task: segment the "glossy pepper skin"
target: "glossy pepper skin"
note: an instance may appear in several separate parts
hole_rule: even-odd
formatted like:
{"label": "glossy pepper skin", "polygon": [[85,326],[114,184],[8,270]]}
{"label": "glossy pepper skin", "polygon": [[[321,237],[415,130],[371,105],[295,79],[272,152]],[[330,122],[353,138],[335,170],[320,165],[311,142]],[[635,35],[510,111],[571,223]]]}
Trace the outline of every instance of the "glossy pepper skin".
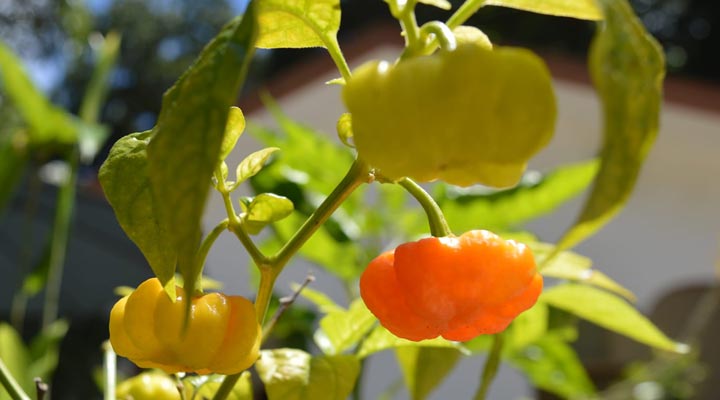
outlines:
{"label": "glossy pepper skin", "polygon": [[478,183],[494,187],[508,187],[516,184],[525,170],[527,161],[551,140],[556,117],[556,103],[549,72],[542,60],[528,50],[508,47],[491,47],[485,36],[461,32],[456,50],[441,50],[431,55],[402,60],[395,65],[384,61],[371,61],[357,68],[343,89],[342,98],[352,117],[353,139],[360,158],[379,170],[385,177],[395,180],[406,176],[422,182],[440,179],[452,184],[466,186]]}
{"label": "glossy pepper skin", "polygon": [[449,340],[466,341],[482,334],[493,334],[503,331],[517,315],[534,305],[542,290],[543,283],[541,275],[537,271],[531,250],[523,244],[511,240],[507,241],[488,231],[474,230],[457,237],[433,237],[401,245],[393,251],[385,252],[372,261],[361,276],[360,285],[361,296],[369,309],[386,329],[399,337],[415,341],[441,336]]}
{"label": "glossy pepper skin", "polygon": [[142,368],[159,368],[169,373],[184,372],[234,374],[249,368],[258,358],[261,332],[253,305],[249,300],[239,296],[226,296],[220,293],[212,293],[190,298],[191,308],[187,330],[183,336],[183,320],[187,296],[182,288],[177,287],[177,301],[172,302],[157,279],[153,278],[144,282],[131,294],[119,300],[112,309],[110,317],[110,341],[116,353],[129,359]]}

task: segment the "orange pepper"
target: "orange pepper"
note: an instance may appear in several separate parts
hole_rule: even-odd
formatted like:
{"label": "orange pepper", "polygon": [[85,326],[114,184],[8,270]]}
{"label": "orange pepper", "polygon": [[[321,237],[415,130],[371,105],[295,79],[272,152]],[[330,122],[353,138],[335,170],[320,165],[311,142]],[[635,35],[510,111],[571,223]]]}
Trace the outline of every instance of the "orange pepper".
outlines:
{"label": "orange pepper", "polygon": [[375,258],[361,276],[360,285],[361,296],[369,309],[386,329],[399,337],[415,341],[430,339],[441,336],[449,340],[466,341],[482,334],[493,334],[503,331],[516,316],[534,305],[543,287],[542,277],[536,270],[536,266],[531,250],[523,244],[510,240],[506,241],[493,233],[482,230],[472,230],[460,236],[434,237],[404,244]]}

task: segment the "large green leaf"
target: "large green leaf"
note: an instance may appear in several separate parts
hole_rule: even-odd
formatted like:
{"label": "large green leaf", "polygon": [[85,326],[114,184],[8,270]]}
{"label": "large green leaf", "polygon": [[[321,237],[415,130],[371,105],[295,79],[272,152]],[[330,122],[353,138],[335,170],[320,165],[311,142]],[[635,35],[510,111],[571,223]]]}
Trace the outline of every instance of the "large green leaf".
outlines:
{"label": "large green leaf", "polygon": [[630,291],[600,271],[592,268],[592,261],[588,258],[573,252],[567,251],[563,251],[553,256],[547,263],[543,263],[543,259],[555,253],[555,246],[549,244],[537,242],[531,242],[527,243],[531,248],[538,264],[541,265],[541,274],[546,277],[569,280],[583,283],[601,288],[617,294],[632,302],[636,301],[635,295]]}
{"label": "large green leaf", "polygon": [[292,48],[325,47],[325,40],[334,40],[340,25],[340,19],[341,13],[339,0],[261,0],[258,5],[259,34],[257,46],[261,48]]}
{"label": "large green leaf", "polygon": [[536,0],[485,0],[480,2],[486,5],[502,6],[543,14],[568,17],[590,20],[599,20],[603,18],[602,10],[598,6],[595,0],[544,0],[540,1]]}
{"label": "large green leaf", "polygon": [[28,126],[28,137],[30,145],[41,145],[54,142],[67,143],[74,143],[77,136],[75,124],[72,117],[61,109],[53,105],[34,85],[23,69],[21,62],[4,43],[0,40],[0,79],[3,91],[15,106]]}
{"label": "large green leaf", "polygon": [[561,396],[567,398],[583,397],[594,393],[594,387],[581,362],[570,345],[553,335],[548,335],[519,350],[510,353],[505,357],[511,364],[522,371],[536,387]]}
{"label": "large green leaf", "polygon": [[342,355],[315,357],[301,350],[284,348],[286,349],[265,350],[261,352],[261,356],[255,365],[256,370],[265,386],[269,400],[331,400],[344,399],[351,393],[360,370],[359,360],[355,356],[347,355]]}
{"label": "large green leaf", "polygon": [[648,319],[624,300],[611,293],[589,286],[577,284],[562,284],[544,291],[541,295],[540,300],[552,306],[566,311],[595,324],[635,340],[639,342],[659,349],[681,353],[688,351],[688,346],[673,341],[663,333]]}
{"label": "large green leaf", "polygon": [[163,205],[153,193],[148,174],[147,146],[152,133],[148,131],[125,136],[116,142],[99,171],[99,179],[108,200],[113,208],[118,222],[128,236],[142,252],[155,274],[166,287],[174,289],[174,284],[170,284],[174,275],[177,256],[165,227],[158,221],[158,210]]}
{"label": "large green leaf", "polygon": [[177,254],[177,266],[185,280],[186,290],[193,292],[196,277],[192,270],[200,239],[201,220],[210,189],[213,172],[219,161],[230,107],[234,104],[250,63],[255,46],[256,28],[254,9],[255,2],[251,2],[244,16],[233,20],[208,44],[195,62],[165,94],[157,124],[152,131],[153,136],[147,148],[149,174],[153,195],[162,206],[155,209],[160,224],[169,235],[171,250]]}
{"label": "large green leaf", "polygon": [[358,344],[376,322],[374,315],[369,311],[361,299],[356,299],[351,304],[348,310],[334,311],[329,312],[320,322],[320,327],[315,336],[315,340],[319,347],[327,354],[338,354]]}
{"label": "large green leaf", "polygon": [[462,232],[481,227],[485,229],[500,231],[509,229],[550,212],[562,204],[577,196],[590,185],[597,172],[598,166],[597,159],[560,167],[542,177],[534,172],[526,174],[518,187],[509,190],[499,191],[480,190],[476,188],[467,189],[451,187],[443,187],[444,191],[438,199],[448,222],[454,230]]}
{"label": "large green leaf", "polygon": [[464,351],[457,343],[448,341],[442,338],[431,339],[417,342],[399,338],[388,331],[383,327],[378,324],[363,341],[356,354],[360,358],[364,358],[377,352],[389,349],[404,347],[433,347],[452,348]]}
{"label": "large green leaf", "polygon": [[460,359],[461,353],[458,349],[445,347],[432,347],[404,346],[396,349],[395,351],[403,376],[406,386],[410,394],[410,398],[414,400],[421,400],[426,398],[443,380],[452,370]]}
{"label": "large green leaf", "polygon": [[599,173],[591,193],[578,219],[558,243],[558,250],[570,248],[590,236],[612,219],[626,203],[634,187],[644,161],[655,140],[659,127],[659,116],[662,99],[662,84],[665,73],[665,63],[661,47],[645,30],[626,0],[599,0],[606,18],[600,25],[591,47],[589,61],[592,79],[603,104],[604,118],[604,139]]}

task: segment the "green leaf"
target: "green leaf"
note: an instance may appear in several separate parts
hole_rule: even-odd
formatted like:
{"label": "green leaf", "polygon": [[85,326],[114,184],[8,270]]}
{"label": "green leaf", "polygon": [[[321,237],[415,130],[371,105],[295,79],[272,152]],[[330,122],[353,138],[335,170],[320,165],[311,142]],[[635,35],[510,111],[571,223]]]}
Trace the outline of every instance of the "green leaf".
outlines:
{"label": "green leaf", "polygon": [[30,352],[31,362],[28,367],[28,375],[32,377],[39,377],[45,382],[50,381],[59,361],[60,345],[66,334],[69,328],[68,322],[64,320],[56,320],[42,331],[39,335],[35,337],[30,345]]}
{"label": "green leaf", "polygon": [[232,106],[229,111],[226,123],[220,150],[219,161],[225,160],[235,147],[238,140],[244,131],[246,124],[243,112],[239,107]]}
{"label": "green leaf", "polygon": [[[341,312],[346,310],[340,306],[336,303],[328,296],[324,292],[317,291],[308,287],[304,287],[299,295],[310,301],[318,307],[319,311],[326,314],[332,312]],[[291,287],[293,291],[297,291],[299,289],[300,285],[296,283],[292,283]]]}
{"label": "green leaf", "polygon": [[28,126],[28,140],[31,145],[41,145],[55,142],[62,143],[74,143],[77,137],[76,128],[72,117],[61,109],[53,105],[34,85],[23,69],[21,62],[4,43],[0,40],[0,77],[3,91],[15,106]]}
{"label": "green leaf", "polygon": [[510,354],[506,358],[512,365],[524,372],[534,385],[539,388],[566,398],[572,398],[594,394],[595,389],[592,382],[589,378],[583,365],[571,347],[566,343],[553,335],[549,335],[540,338],[532,344]]}
{"label": "green leaf", "polygon": [[589,62],[592,79],[603,104],[604,118],[604,143],[601,155],[601,166],[592,191],[578,219],[558,243],[558,251],[574,246],[597,231],[614,217],[626,203],[634,187],[645,158],[654,142],[659,128],[659,116],[662,99],[662,84],[665,73],[665,63],[661,47],[645,30],[626,0],[600,0],[606,19],[601,23],[590,50]]}
{"label": "green leaf", "polygon": [[314,357],[301,350],[285,348],[261,351],[261,356],[255,365],[258,374],[265,386],[269,400],[328,400],[345,399],[351,393],[360,370],[359,360],[355,356],[345,355]]}
{"label": "green leaf", "polygon": [[[220,387],[225,376],[217,375],[204,376],[201,375],[194,378],[204,378],[195,391],[186,392],[185,399],[211,399]],[[253,400],[253,392],[251,375],[248,371],[244,371],[241,375],[237,382],[226,398],[228,400]]]}
{"label": "green leaf", "polygon": [[547,304],[538,301],[532,308],[522,313],[513,321],[504,337],[505,345],[505,349],[517,349],[522,348],[535,341],[543,337],[548,332],[548,324],[549,310]]}
{"label": "green leaf", "polygon": [[[30,393],[34,388],[32,377],[28,372],[28,368],[30,361],[30,355],[19,334],[8,323],[0,322],[0,357],[11,374],[26,393]],[[0,400],[10,400],[9,396],[0,385]]]}
{"label": "green leaf", "polygon": [[27,161],[27,152],[25,146],[19,141],[23,138],[19,133],[14,135],[0,136],[0,215],[11,197],[23,174]]}
{"label": "green leaf", "polygon": [[298,0],[264,0],[259,2],[257,10],[259,29],[257,48],[292,48],[325,47],[325,40],[330,39],[334,40],[340,25],[340,19],[341,13],[339,0],[316,0],[312,1]]}
{"label": "green leaf", "polygon": [[284,197],[269,193],[265,193],[255,196],[247,207],[247,211],[243,216],[244,227],[249,234],[258,234],[266,225],[280,220],[290,215],[293,211],[293,203],[288,199]]}
{"label": "green leaf", "polygon": [[233,20],[206,46],[195,62],[164,95],[162,105],[157,124],[152,131],[153,136],[147,148],[148,169],[153,195],[162,204],[155,209],[160,226],[167,232],[170,242],[170,252],[177,254],[177,267],[185,279],[186,289],[190,292],[194,291],[196,275],[194,269],[195,254],[198,249],[201,233],[201,220],[211,185],[211,178],[219,160],[230,108],[236,100],[240,86],[243,82],[255,48],[256,26],[254,7],[255,2],[251,2],[244,16]]}
{"label": "green leaf", "polygon": [[540,300],[552,306],[573,314],[590,322],[635,340],[641,343],[660,349],[674,352],[683,353],[688,351],[688,346],[674,341],[669,338],[663,333],[649,320],[628,303],[622,299],[608,292],[589,286],[574,284],[563,284],[544,291],[541,295]]}
{"label": "green leaf", "polygon": [[346,350],[357,345],[359,341],[363,338],[376,322],[374,315],[369,311],[362,300],[358,298],[352,302],[348,310],[336,311],[331,312],[321,319],[319,333],[315,335],[315,340],[319,347],[327,354],[333,355],[341,353]]}
{"label": "green leaf", "polygon": [[550,244],[535,242],[527,243],[532,250],[538,264],[543,266],[540,271],[543,276],[548,277],[573,281],[598,287],[609,291],[619,295],[632,302],[636,301],[635,295],[630,291],[600,271],[592,268],[592,261],[588,258],[572,252],[566,251],[561,252],[554,256],[546,263],[543,262],[546,257],[554,254],[556,247]]}
{"label": "green leaf", "polygon": [[424,4],[436,7],[445,10],[449,10],[452,8],[452,4],[449,1],[445,0],[418,0],[418,3]]}
{"label": "green leaf", "polygon": [[94,48],[96,57],[95,67],[87,87],[80,107],[79,114],[82,120],[88,123],[98,122],[100,110],[107,96],[109,85],[109,80],[110,74],[116,63],[119,54],[121,41],[121,35],[116,32],[110,32],[102,39],[102,43],[98,48]]}
{"label": "green leaf", "polygon": [[410,394],[410,398],[414,400],[421,400],[426,398],[443,380],[452,370],[460,359],[461,352],[455,348],[441,347],[428,347],[404,346],[396,349],[395,351],[403,376],[406,386]]}
{"label": "green leaf", "polygon": [[252,177],[262,170],[265,164],[272,154],[280,149],[276,147],[269,147],[253,153],[246,157],[237,167],[236,172],[237,181],[236,185],[238,185],[242,182]]}
{"label": "green leaf", "polygon": [[128,236],[140,249],[156,275],[167,289],[174,290],[175,286],[172,280],[175,270],[177,256],[165,227],[159,222],[157,210],[163,206],[154,194],[148,175],[147,146],[151,136],[151,131],[126,135],[116,142],[99,171],[99,181],[120,225]]}
{"label": "green leaf", "polygon": [[600,20],[604,17],[602,11],[598,6],[595,0],[545,0],[541,1],[535,0],[486,0],[482,2],[485,5],[490,5],[507,7],[537,13],[558,16],[570,17],[579,19],[592,20]]}
{"label": "green leaf", "polygon": [[377,325],[363,341],[361,346],[356,353],[358,358],[364,358],[375,353],[385,350],[390,349],[410,346],[411,347],[432,347],[453,348],[464,351],[457,343],[448,341],[442,338],[438,338],[427,340],[417,342],[399,338],[380,325]]}
{"label": "green leaf", "polygon": [[544,176],[531,172],[526,174],[518,187],[503,191],[491,191],[474,188],[465,189],[446,186],[442,187],[446,193],[437,196],[446,218],[451,227],[457,231],[467,231],[481,226],[486,229],[498,231],[507,230],[530,220],[549,213],[562,204],[577,196],[590,185],[598,170],[597,159],[560,167]]}

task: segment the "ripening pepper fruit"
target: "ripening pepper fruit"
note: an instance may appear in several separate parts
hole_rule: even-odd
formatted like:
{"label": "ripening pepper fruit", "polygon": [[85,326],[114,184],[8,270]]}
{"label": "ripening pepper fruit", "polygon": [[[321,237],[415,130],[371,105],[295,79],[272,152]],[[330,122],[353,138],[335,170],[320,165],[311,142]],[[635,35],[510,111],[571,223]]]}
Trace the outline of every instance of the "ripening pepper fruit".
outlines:
{"label": "ripening pepper fruit", "polygon": [[482,334],[493,334],[503,331],[517,315],[533,306],[542,290],[543,283],[541,275],[537,271],[531,250],[523,244],[511,240],[507,241],[490,232],[482,230],[472,230],[460,236],[434,237],[400,245],[393,251],[385,252],[373,260],[362,274],[360,281],[360,293],[367,307],[378,319],[383,326],[398,337],[416,341],[442,336],[448,340],[466,341]]}
{"label": "ripening pepper fruit", "polygon": [[159,368],[169,373],[184,372],[234,374],[249,368],[258,358],[261,332],[253,305],[249,300],[239,296],[229,296],[219,293],[212,293],[190,298],[191,308],[187,328],[183,333],[184,313],[188,297],[182,288],[176,287],[177,297],[175,303],[168,297],[158,279],[152,278],[144,282],[131,294],[119,300],[111,311],[109,328],[111,343],[116,353],[129,359],[142,368]]}
{"label": "ripening pepper fruit", "polygon": [[516,185],[525,169],[527,161],[550,141],[553,134],[556,116],[556,102],[549,72],[542,60],[528,50],[509,47],[492,47],[484,34],[466,30],[456,32],[457,46],[454,50],[441,50],[429,56],[419,56],[393,64],[383,61],[371,61],[357,68],[342,90],[342,98],[352,117],[353,138],[359,157],[378,170],[387,178],[395,180],[406,176],[422,182],[439,179],[455,185],[466,186],[478,183],[494,187],[507,187]]}
{"label": "ripening pepper fruit", "polygon": [[171,377],[159,372],[154,371],[143,373],[128,379],[117,385],[116,390],[116,398],[119,400],[182,400],[175,381]]}

